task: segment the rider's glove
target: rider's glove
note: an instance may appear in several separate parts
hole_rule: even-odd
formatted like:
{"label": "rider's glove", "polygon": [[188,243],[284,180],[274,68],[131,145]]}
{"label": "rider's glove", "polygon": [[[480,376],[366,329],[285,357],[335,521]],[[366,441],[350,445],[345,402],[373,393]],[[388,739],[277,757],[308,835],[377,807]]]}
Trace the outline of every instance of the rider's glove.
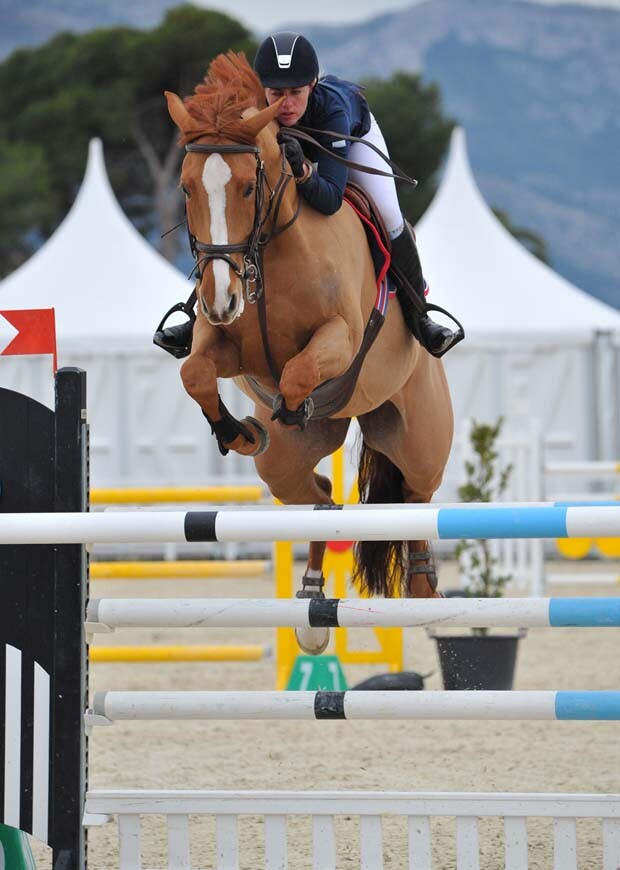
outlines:
{"label": "rider's glove", "polygon": [[305,159],[303,151],[297,139],[280,131],[277,137],[280,144],[284,146],[284,150],[285,156],[290,165],[293,175],[297,178],[303,177],[305,170]]}

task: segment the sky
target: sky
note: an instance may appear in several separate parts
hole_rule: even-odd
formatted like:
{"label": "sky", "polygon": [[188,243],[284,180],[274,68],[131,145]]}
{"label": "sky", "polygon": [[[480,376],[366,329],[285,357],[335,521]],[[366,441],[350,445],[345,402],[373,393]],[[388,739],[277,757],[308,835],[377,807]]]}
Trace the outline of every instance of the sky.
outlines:
{"label": "sky", "polygon": [[[337,4],[330,0],[314,0],[310,3],[301,3],[294,0],[265,0],[261,3],[251,0],[194,0],[202,5],[219,9],[241,20],[255,32],[259,34],[284,24],[324,23],[329,24],[358,21],[407,7],[420,0],[341,0]],[[581,5],[610,7],[620,10],[620,0],[575,0]],[[548,5],[556,5],[567,0],[537,0]]]}

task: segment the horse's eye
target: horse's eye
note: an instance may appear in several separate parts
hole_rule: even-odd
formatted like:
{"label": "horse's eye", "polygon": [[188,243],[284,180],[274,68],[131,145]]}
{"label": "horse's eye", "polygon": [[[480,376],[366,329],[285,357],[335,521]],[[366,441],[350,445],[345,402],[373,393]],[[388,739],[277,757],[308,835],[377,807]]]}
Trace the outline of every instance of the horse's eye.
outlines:
{"label": "horse's eye", "polygon": [[184,194],[187,198],[190,198],[191,196],[190,192],[186,186],[185,185],[181,185],[181,188]]}
{"label": "horse's eye", "polygon": [[245,188],[243,192],[243,196],[244,198],[248,198],[254,191],[254,183],[248,183]]}

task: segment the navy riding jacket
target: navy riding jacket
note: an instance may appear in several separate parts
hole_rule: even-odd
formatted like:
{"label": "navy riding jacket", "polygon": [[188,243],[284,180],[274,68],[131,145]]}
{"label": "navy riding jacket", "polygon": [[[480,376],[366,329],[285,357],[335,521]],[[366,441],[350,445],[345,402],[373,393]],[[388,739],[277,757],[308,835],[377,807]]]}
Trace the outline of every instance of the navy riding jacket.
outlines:
{"label": "navy riding jacket", "polygon": [[[360,86],[333,76],[326,76],[318,82],[310,96],[306,111],[299,121],[299,125],[361,137],[370,130],[370,109]],[[306,182],[298,186],[298,191],[313,208],[327,215],[333,214],[341,207],[349,169],[307,142],[300,142],[306,157],[315,164],[315,170]],[[310,134],[322,145],[342,157],[348,157],[350,146],[348,141],[318,134]]]}

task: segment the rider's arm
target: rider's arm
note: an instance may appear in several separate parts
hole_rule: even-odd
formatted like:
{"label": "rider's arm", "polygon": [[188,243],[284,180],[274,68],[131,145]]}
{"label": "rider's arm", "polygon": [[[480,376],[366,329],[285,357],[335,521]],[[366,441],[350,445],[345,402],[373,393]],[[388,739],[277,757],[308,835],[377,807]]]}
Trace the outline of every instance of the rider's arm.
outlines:
{"label": "rider's arm", "polygon": [[[309,205],[324,214],[330,215],[336,212],[341,207],[348,174],[347,167],[333,159],[327,154],[320,150],[317,167],[306,180],[298,185],[298,190]],[[341,132],[348,136],[350,132],[350,123],[344,111],[338,109],[329,115],[324,128],[337,133]],[[347,158],[349,150],[349,143],[343,139],[339,140],[330,138],[328,146],[339,156]]]}

